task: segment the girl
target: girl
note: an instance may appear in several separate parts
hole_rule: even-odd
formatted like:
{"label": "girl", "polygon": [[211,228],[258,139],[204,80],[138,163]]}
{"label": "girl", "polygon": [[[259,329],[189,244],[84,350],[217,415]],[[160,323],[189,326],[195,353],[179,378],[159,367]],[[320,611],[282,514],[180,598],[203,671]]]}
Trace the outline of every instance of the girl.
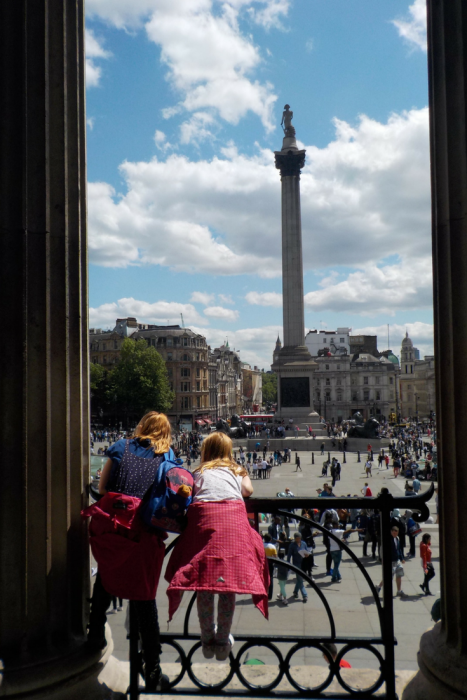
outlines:
{"label": "girl", "polygon": [[[243,498],[253,494],[253,487],[245,469],[232,460],[232,440],[223,432],[215,432],[203,441],[200,466],[194,471],[193,501],[187,512],[188,520],[187,528],[178,539],[167,567],[165,578],[170,584],[167,590],[169,601],[169,622],[178,607],[184,590],[196,590],[198,613],[200,623],[203,657],[224,660],[228,657],[234,641],[230,631],[234,614],[236,593],[251,593],[255,604],[267,619],[268,615],[268,599],[269,573],[263,543],[259,534],[249,524]],[[219,593],[217,628],[214,623],[214,593]]]}
{"label": "girl", "polygon": [[431,546],[431,537],[429,533],[423,534],[420,546],[420,550],[421,564],[424,571],[424,582],[419,586],[426,595],[432,595],[429,589],[429,582],[435,575],[433,564],[431,562],[432,553]]}

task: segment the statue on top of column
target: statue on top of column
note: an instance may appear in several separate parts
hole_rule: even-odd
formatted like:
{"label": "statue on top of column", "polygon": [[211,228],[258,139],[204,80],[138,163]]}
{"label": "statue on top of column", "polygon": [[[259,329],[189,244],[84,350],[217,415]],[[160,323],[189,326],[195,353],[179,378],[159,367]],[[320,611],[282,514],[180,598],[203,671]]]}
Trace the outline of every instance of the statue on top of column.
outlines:
{"label": "statue on top of column", "polygon": [[290,105],[286,104],[282,116],[281,126],[283,126],[284,134],[287,137],[294,137],[296,134],[294,126],[292,125],[293,113],[290,109]]}

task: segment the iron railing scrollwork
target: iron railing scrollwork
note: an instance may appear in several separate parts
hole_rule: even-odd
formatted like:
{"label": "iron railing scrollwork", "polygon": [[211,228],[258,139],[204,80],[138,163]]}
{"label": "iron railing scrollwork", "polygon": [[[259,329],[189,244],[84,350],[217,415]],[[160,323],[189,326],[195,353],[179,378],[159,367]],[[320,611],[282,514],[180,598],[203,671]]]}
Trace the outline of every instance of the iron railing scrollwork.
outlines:
{"label": "iron railing scrollwork", "polygon": [[[344,551],[360,571],[375,602],[381,632],[375,636],[362,638],[338,634],[338,613],[334,614],[321,588],[305,572],[281,559],[281,564],[302,577],[318,595],[327,614],[329,625],[329,636],[235,634],[236,644],[229,658],[229,669],[220,682],[208,683],[197,677],[194,671],[194,656],[201,646],[199,635],[189,632],[190,618],[196,598],[196,591],[192,596],[185,614],[183,633],[161,633],[161,644],[173,647],[179,656],[180,671],[171,682],[171,694],[189,695],[210,694],[227,697],[238,695],[290,698],[309,697],[317,698],[326,697],[325,692],[333,680],[337,680],[342,692],[332,692],[333,699],[348,698],[350,693],[353,698],[370,699],[385,684],[384,698],[396,700],[395,673],[395,647],[397,643],[394,633],[390,520],[393,508],[411,509],[417,521],[426,521],[429,516],[428,502],[435,492],[433,483],[428,491],[416,497],[392,496],[386,488],[375,498],[336,498],[329,499],[301,497],[287,498],[250,498],[247,503],[247,511],[255,518],[257,527],[260,513],[284,515],[309,524],[309,520],[290,512],[291,506],[295,510],[305,508],[370,508],[379,510],[381,521],[381,545],[383,580],[382,601],[365,567],[350,547],[317,523],[313,523],[313,528],[323,532],[341,545]],[[364,649],[373,654],[379,664],[379,675],[365,690],[351,685],[339,663],[354,649]],[[315,649],[329,660],[328,675],[315,686],[306,685],[293,675],[293,657],[303,649]],[[265,648],[277,657],[277,674],[264,685],[254,684],[246,674],[246,667],[240,660],[251,647]],[[145,690],[139,689],[138,633],[134,626],[134,616],[130,613],[130,699],[135,700]],[[331,659],[324,645],[331,643],[341,646],[335,659]],[[290,690],[275,690],[285,677],[290,685]],[[227,688],[234,678],[239,679],[242,689]],[[182,687],[181,683],[186,674],[195,688]],[[290,646],[285,654],[281,649],[285,645]],[[190,645],[187,652],[182,642]],[[167,547],[167,555],[173,546]]]}

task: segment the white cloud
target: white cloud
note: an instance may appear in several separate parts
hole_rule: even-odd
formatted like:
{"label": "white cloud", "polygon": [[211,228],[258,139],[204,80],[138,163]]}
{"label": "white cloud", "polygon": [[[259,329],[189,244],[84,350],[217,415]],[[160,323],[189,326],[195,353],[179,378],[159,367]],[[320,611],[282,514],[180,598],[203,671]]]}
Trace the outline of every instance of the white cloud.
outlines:
{"label": "white cloud", "polygon": [[120,29],[133,30],[141,27],[144,21],[154,9],[159,0],[86,0],[86,15],[90,18],[98,18],[113,26]]}
{"label": "white cloud", "polygon": [[306,41],[305,48],[307,52],[311,52],[313,50],[314,46],[314,42],[312,38],[311,38]]}
{"label": "white cloud", "polygon": [[432,267],[431,258],[426,257],[419,260],[412,260],[408,263],[401,262],[396,264],[382,266],[370,265],[349,274],[345,280],[337,282],[333,274],[321,282],[322,289],[310,292],[305,295],[305,305],[313,311],[336,310],[363,315],[373,315],[384,313],[393,317],[396,311],[429,308],[432,304]]}
{"label": "white cloud", "polygon": [[93,130],[95,122],[95,118],[94,117],[90,117],[86,119],[86,121],[87,125],[91,131]]}
{"label": "white cloud", "polygon": [[248,303],[252,305],[268,306],[277,307],[277,308],[282,307],[282,294],[274,292],[268,292],[262,293],[253,291],[246,294],[245,298]]}
{"label": "white cloud", "polygon": [[[400,356],[401,344],[407,331],[413,343],[420,351],[421,357],[434,354],[433,343],[434,328],[432,324],[424,322],[417,321],[404,324],[389,324],[389,345],[395,355]],[[381,351],[387,348],[388,329],[386,324],[377,326],[369,326],[352,329],[352,335],[378,335],[378,350]]]}
{"label": "white cloud", "polygon": [[219,306],[212,306],[204,309],[204,314],[209,317],[223,319],[227,321],[236,321],[239,316],[239,312],[235,310],[231,309],[227,309],[223,307]]}
{"label": "white cloud", "polygon": [[218,293],[218,298],[220,302],[225,304],[234,305],[235,303],[231,295],[219,294]]}
{"label": "white cloud", "polygon": [[182,144],[197,143],[210,139],[214,141],[215,137],[211,129],[216,123],[215,119],[212,115],[205,112],[195,112],[190,118],[190,119],[182,123],[180,127],[180,141]]}
{"label": "white cloud", "polygon": [[180,314],[182,313],[186,324],[206,325],[208,321],[201,316],[192,304],[184,304],[175,302],[159,301],[152,303],[131,298],[121,298],[116,302],[108,303],[89,309],[89,321],[90,327],[98,327],[107,328],[114,327],[117,318],[135,317],[140,322],[157,324],[155,325],[176,324],[181,322]]}
{"label": "white cloud", "polygon": [[200,303],[206,306],[213,302],[216,295],[203,292],[194,291],[191,295],[190,301],[194,303]]}
{"label": "white cloud", "polygon": [[102,40],[97,38],[94,34],[92,30],[86,28],[85,33],[86,72],[86,87],[95,87],[99,85],[101,74],[101,67],[95,65],[95,59],[106,59],[110,58],[112,54],[104,48],[101,42]]}
{"label": "white cloud", "polygon": [[[148,37],[161,48],[161,62],[167,66],[169,80],[181,96],[181,106],[192,113],[210,109],[215,109],[223,120],[235,124],[250,111],[258,115],[267,131],[274,129],[271,114],[276,97],[270,84],[260,82],[251,77],[262,61],[259,49],[253,43],[251,37],[242,34],[239,24],[239,3],[214,3],[209,0],[159,0],[150,19],[145,25]],[[269,2],[266,7],[270,12],[270,20],[280,12],[273,7],[278,3]],[[265,16],[263,24],[268,21]]]}
{"label": "white cloud", "polygon": [[406,40],[411,46],[426,51],[427,49],[427,31],[426,0],[416,0],[409,7],[409,18],[393,20],[393,23],[396,27],[400,36]]}
{"label": "white cloud", "polygon": [[[222,157],[194,161],[174,153],[164,161],[154,158],[149,162],[123,163],[120,171],[126,182],[126,192],[118,197],[107,183],[89,183],[89,204],[90,257],[92,262],[109,266],[125,266],[133,264],[158,264],[181,270],[218,275],[254,274],[263,277],[281,276],[280,180],[271,150],[263,149],[251,156],[241,155],[230,142],[222,151]],[[301,179],[304,269],[335,269],[341,266],[368,269],[396,253],[412,286],[427,290],[425,275],[418,279],[410,274],[410,264],[428,260],[431,254],[428,119],[427,108],[391,116],[386,124],[362,116],[356,126],[336,120],[336,137],[326,148],[307,147],[307,161]],[[410,292],[411,303],[417,294]]]}
{"label": "white cloud", "polygon": [[267,30],[272,28],[283,29],[282,20],[288,13],[290,5],[289,0],[263,0],[264,6],[257,9],[254,8],[250,8],[249,13],[253,20],[258,24],[263,26]]}
{"label": "white cloud", "polygon": [[201,333],[206,336],[207,341],[211,348],[218,347],[224,343],[227,337],[231,348],[239,351],[242,361],[248,362],[253,366],[255,365],[268,371],[272,362],[272,357],[276,341],[278,334],[282,335],[282,326],[276,325],[271,325],[262,327],[246,328],[237,330],[208,328],[204,329],[191,326],[192,330]]}

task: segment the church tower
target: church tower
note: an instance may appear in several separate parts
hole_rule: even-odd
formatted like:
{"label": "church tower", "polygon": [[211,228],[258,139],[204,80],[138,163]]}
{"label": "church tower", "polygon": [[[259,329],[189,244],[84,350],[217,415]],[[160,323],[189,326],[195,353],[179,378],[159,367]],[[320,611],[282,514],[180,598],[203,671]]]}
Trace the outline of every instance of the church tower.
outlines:
{"label": "church tower", "polygon": [[282,345],[281,342],[279,335],[278,336],[276,341],[275,348],[273,354],[273,364],[274,364],[279,361],[278,360]]}
{"label": "church tower", "polygon": [[406,331],[406,335],[402,342],[401,349],[401,361],[400,366],[402,375],[413,375],[414,371],[415,358],[413,344],[412,340],[409,337]]}

